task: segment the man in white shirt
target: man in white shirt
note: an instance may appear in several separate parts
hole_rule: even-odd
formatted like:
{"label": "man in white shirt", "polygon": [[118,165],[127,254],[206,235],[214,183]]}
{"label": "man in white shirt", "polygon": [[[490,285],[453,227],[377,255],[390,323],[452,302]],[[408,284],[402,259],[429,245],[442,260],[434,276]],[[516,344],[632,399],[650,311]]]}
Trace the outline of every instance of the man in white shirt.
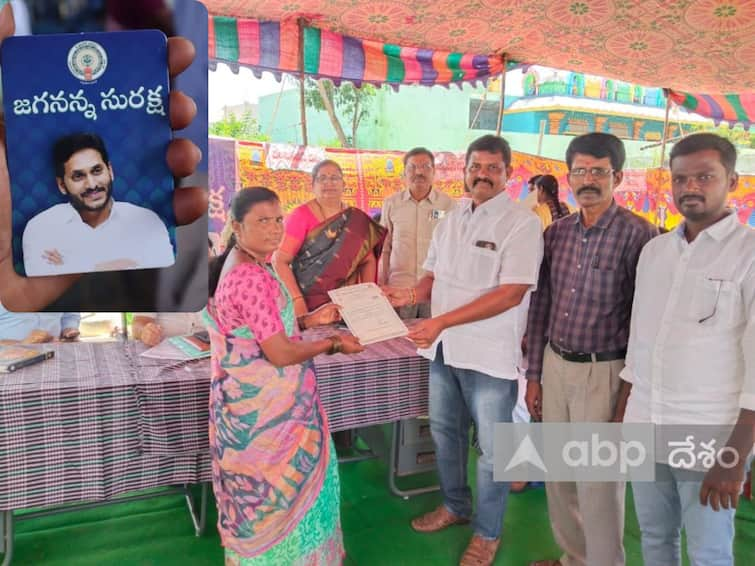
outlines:
{"label": "man in white shirt", "polygon": [[[378,278],[379,283],[395,287],[414,287],[425,274],[422,266],[426,258],[433,232],[438,224],[455,205],[455,201],[448,195],[433,188],[434,172],[434,155],[425,147],[417,147],[406,153],[403,158],[404,166],[403,178],[407,189],[392,195],[385,200],[382,209],[380,222],[388,231],[384,241]],[[430,316],[430,303],[420,303],[398,308],[399,316],[405,319],[426,318]]]}
{"label": "man in white shirt", "polygon": [[52,149],[57,186],[61,193],[69,198],[69,203],[56,205],[38,214],[27,223],[22,240],[25,272],[29,276],[52,275],[70,273],[166,267],[174,263],[174,254],[166,226],[157,214],[150,210],[125,202],[115,201],[112,194],[114,174],[103,140],[94,133],[76,133],[57,140]]}
{"label": "man in white shirt", "polygon": [[[409,336],[419,347],[419,353],[432,361],[429,387],[431,432],[435,445],[443,502],[438,508],[412,521],[412,527],[419,532],[432,532],[473,519],[473,537],[460,561],[462,566],[484,566],[492,564],[499,545],[509,483],[493,481],[493,432],[495,422],[511,422],[513,408],[517,399],[517,366],[521,360],[521,342],[526,326],[529,297],[536,285],[543,251],[542,229],[536,216],[511,200],[504,190],[511,171],[511,149],[503,138],[487,135],[474,141],[467,150],[465,184],[471,198],[453,210],[434,232],[424,268],[427,272],[416,287],[408,289],[385,288],[394,306],[430,300],[433,317],[422,321],[412,328]],[[471,421],[477,428],[480,454],[477,465],[477,508],[472,518],[472,494],[467,482],[468,437]]]}
{"label": "man in white shirt", "polygon": [[[632,386],[623,421],[663,425],[705,425],[726,430],[723,441],[736,451],[736,465],[727,470],[734,460],[726,460],[692,477],[681,468],[668,466],[670,459],[659,457],[655,482],[633,482],[633,492],[641,533],[645,566],[681,565],[681,528],[686,529],[687,549],[691,564],[710,566],[733,565],[734,510],[743,484],[746,461],[753,448],[753,432],[755,428],[755,231],[739,223],[736,215],[727,206],[728,193],[737,188],[736,151],[732,143],[711,133],[690,135],[676,144],[670,154],[671,180],[674,203],[685,219],[677,229],[649,241],[639,258],[626,365],[620,376]],[[727,430],[737,423],[730,437]]]}

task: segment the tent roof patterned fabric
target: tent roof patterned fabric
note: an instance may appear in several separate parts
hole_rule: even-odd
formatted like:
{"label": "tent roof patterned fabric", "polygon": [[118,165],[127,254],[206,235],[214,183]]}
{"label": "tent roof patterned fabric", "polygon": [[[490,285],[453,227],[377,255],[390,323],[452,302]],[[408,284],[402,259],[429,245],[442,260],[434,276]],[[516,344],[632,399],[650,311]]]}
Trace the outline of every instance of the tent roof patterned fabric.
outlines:
{"label": "tent roof patterned fabric", "polygon": [[484,54],[505,53],[512,60],[612,77],[634,83],[705,93],[739,93],[755,91],[755,0],[471,0],[463,2],[451,0],[284,0],[277,2],[257,0],[202,0],[211,15],[281,21],[304,16],[312,26],[360,38],[405,46]]}
{"label": "tent roof patterned fabric", "polygon": [[228,64],[235,72],[238,66],[243,65],[257,71],[268,70],[277,75],[281,72],[299,73],[299,50],[303,53],[304,72],[310,77],[329,78],[339,85],[342,80],[350,81],[358,86],[365,82],[379,85],[388,84],[395,88],[403,84],[421,84],[427,86],[483,82],[492,76],[498,76],[503,68],[502,58],[495,55],[474,55],[404,47],[350,37],[308,26],[303,27],[303,37],[296,21],[261,21],[221,16],[209,18],[208,33],[210,64],[212,69],[217,61]]}

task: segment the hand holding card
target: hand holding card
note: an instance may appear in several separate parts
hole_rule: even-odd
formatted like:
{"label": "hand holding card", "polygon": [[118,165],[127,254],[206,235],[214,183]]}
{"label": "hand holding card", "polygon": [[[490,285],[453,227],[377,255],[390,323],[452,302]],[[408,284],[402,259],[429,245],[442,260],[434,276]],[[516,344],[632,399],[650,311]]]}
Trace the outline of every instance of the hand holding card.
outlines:
{"label": "hand holding card", "polygon": [[168,109],[167,37],[156,29],[115,33],[62,34],[8,38],[2,45],[4,104],[14,226],[14,252],[17,270],[29,276],[52,275],[95,271],[168,267],[174,263],[173,219],[172,204],[173,178],[163,156],[171,137]]}
{"label": "hand holding card", "polygon": [[[17,275],[13,268],[11,249],[11,216],[10,187],[5,159],[5,148],[2,142],[2,127],[0,127],[0,300],[9,310],[24,311],[41,310],[58,297],[76,280],[78,276],[60,276],[28,279]],[[177,224],[189,224],[205,212],[207,205],[206,191],[198,186],[176,190],[173,196],[173,207]],[[178,139],[170,142],[166,154],[167,163],[174,176],[181,177],[191,174],[200,158],[199,150],[188,140]],[[197,110],[192,100],[179,92],[171,92],[169,108],[171,128],[182,129],[192,121]],[[190,64],[194,56],[194,49],[190,42],[182,38],[171,38],[168,42],[168,59],[171,76],[180,73]],[[12,34],[13,28],[12,10],[7,4],[0,12],[0,41]]]}

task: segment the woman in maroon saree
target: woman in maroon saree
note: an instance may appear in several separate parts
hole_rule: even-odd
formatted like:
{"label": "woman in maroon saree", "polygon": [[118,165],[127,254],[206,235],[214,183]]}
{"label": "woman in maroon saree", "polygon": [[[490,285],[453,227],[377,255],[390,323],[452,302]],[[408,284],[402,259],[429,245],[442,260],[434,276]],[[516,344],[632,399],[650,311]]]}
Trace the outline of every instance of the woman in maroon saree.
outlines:
{"label": "woman in maroon saree", "polygon": [[273,258],[276,271],[293,298],[296,316],[301,316],[330,301],[327,292],[343,286],[363,282],[377,281],[377,261],[386,231],[362,211],[353,207],[347,207],[342,201],[344,186],[342,170],[338,164],[328,159],[315,166],[312,173],[315,198],[295,209],[287,219],[283,241]]}

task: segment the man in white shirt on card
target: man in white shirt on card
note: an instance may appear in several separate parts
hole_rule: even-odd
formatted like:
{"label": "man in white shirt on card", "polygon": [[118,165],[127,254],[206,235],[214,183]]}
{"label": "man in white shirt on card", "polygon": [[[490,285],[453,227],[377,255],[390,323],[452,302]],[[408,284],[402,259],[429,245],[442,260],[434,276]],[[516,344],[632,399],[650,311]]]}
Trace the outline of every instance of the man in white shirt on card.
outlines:
{"label": "man in white shirt on card", "polygon": [[[536,286],[543,249],[542,229],[537,216],[509,198],[505,191],[507,181],[512,172],[510,147],[503,138],[487,135],[474,141],[467,149],[465,187],[472,197],[455,208],[435,230],[424,267],[427,273],[415,287],[408,289],[386,288],[386,293],[396,307],[431,300],[432,317],[413,326],[408,337],[419,346],[419,353],[432,361],[429,387],[431,432],[435,445],[443,502],[438,508],[412,521],[412,527],[419,532],[432,532],[472,520],[473,536],[461,559],[461,566],[487,566],[493,563],[499,545],[509,486],[509,482],[494,482],[493,477],[493,435],[495,422],[510,422],[517,399],[517,367],[521,360],[521,340],[525,331],[530,294]],[[477,465],[477,505],[473,516],[472,495],[466,478],[469,430],[472,421],[477,429],[480,454]]]}
{"label": "man in white shirt on card", "polygon": [[96,271],[166,267],[174,264],[174,253],[165,224],[154,211],[125,202],[115,201],[112,194],[114,173],[104,142],[97,134],[78,133],[63,137],[54,143],[53,154],[56,180],[59,191],[69,199],[69,203],[55,205],[36,215],[27,223],[22,239],[25,272],[27,276],[35,276]]}
{"label": "man in white shirt on card", "polygon": [[[656,482],[633,482],[635,506],[641,530],[644,566],[671,566],[681,564],[681,528],[686,530],[687,550],[691,563],[708,566],[732,566],[735,506],[743,485],[746,462],[752,450],[755,425],[755,231],[741,224],[727,204],[728,193],[737,189],[736,150],[730,141],[710,133],[691,135],[675,144],[670,155],[671,180],[674,203],[686,220],[676,229],[650,241],[642,251],[638,264],[627,359],[621,378],[632,385],[623,421],[665,425],[709,425],[711,433],[721,427],[726,431],[723,441],[736,451],[736,459],[724,461],[691,477],[689,471],[669,466],[669,458],[657,464]],[[655,430],[657,438],[670,429]]]}

